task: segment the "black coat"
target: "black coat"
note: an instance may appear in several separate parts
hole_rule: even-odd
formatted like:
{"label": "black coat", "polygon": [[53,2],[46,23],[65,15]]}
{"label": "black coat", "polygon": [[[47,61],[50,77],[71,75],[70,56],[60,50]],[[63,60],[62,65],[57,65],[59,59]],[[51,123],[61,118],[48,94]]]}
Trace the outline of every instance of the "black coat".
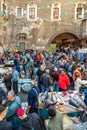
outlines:
{"label": "black coat", "polygon": [[40,82],[41,80],[42,85],[46,87],[47,89],[51,84],[51,78],[49,74],[45,73],[41,76]]}
{"label": "black coat", "polygon": [[5,101],[6,98],[6,94],[4,90],[0,87],[0,105],[2,102],[3,96]]}
{"label": "black coat", "polygon": [[10,73],[9,75],[4,77],[4,81],[7,88],[11,87],[12,86],[12,82],[11,81],[12,75]]}
{"label": "black coat", "polygon": [[42,130],[42,125],[41,121],[39,117],[36,113],[31,113],[33,114],[29,114],[23,121],[19,129],[20,130],[32,130],[33,127],[34,129],[35,130]]}
{"label": "black coat", "polygon": [[45,73],[45,71],[41,71],[40,68],[37,73],[38,79],[38,83],[40,83],[40,79],[43,73]]}
{"label": "black coat", "polygon": [[5,120],[1,121],[0,122],[0,130],[12,130],[12,126],[10,122],[8,122]]}

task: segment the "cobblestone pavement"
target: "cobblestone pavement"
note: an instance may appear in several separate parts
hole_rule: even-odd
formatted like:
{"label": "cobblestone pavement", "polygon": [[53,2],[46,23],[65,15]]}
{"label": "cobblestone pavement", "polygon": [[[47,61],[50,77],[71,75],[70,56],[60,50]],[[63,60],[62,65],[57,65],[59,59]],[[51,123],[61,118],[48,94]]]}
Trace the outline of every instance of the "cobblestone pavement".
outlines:
{"label": "cobblestone pavement", "polygon": [[21,99],[22,102],[27,102],[28,93],[27,93],[21,91],[18,95]]}

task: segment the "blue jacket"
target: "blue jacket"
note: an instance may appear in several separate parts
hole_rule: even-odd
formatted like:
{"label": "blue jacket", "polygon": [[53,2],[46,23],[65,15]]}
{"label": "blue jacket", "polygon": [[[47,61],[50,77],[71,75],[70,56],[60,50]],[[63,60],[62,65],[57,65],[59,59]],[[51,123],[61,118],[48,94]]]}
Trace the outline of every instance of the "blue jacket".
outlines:
{"label": "blue jacket", "polygon": [[21,101],[19,97],[17,95],[14,100],[11,102],[10,103],[8,107],[7,114],[6,115],[6,119],[12,123],[13,129],[13,130],[17,130],[20,125],[21,121],[18,117],[16,113],[19,107],[20,109],[21,105]]}
{"label": "blue jacket", "polygon": [[39,103],[38,102],[39,88],[37,87],[32,87],[28,93],[28,106],[35,107],[33,108],[38,108]]}
{"label": "blue jacket", "polygon": [[12,130],[12,124],[11,123],[6,121],[7,120],[4,120],[0,121],[0,130]]}
{"label": "blue jacket", "polygon": [[12,82],[18,81],[19,77],[19,73],[16,69],[12,74]]}

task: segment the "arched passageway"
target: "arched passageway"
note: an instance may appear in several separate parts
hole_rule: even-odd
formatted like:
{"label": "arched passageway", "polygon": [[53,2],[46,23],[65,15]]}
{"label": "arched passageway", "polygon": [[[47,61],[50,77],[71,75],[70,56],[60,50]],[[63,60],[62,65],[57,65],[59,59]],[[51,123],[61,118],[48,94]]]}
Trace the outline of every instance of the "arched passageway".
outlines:
{"label": "arched passageway", "polygon": [[76,34],[69,32],[62,32],[64,33],[59,33],[55,35],[53,35],[50,39],[48,44],[56,44],[56,46],[78,46],[79,45],[80,47],[81,43],[79,36],[76,35]]}

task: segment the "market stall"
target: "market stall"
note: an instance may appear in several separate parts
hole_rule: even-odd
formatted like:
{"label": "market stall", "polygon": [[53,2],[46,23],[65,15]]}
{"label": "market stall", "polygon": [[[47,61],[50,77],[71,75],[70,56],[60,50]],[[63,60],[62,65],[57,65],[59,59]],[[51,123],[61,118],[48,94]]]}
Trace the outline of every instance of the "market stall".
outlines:
{"label": "market stall", "polygon": [[[47,107],[50,105],[55,105],[56,109],[59,111],[60,111],[61,114],[63,114],[64,130],[73,130],[75,125],[75,129],[77,127],[82,127],[80,122],[78,118],[76,117],[77,113],[81,112],[85,112],[84,111],[86,108],[86,106],[83,99],[84,99],[84,96],[80,93],[76,91],[72,90],[68,90],[70,91],[58,92],[59,93],[54,92],[48,93],[48,94],[47,96],[45,92],[45,94],[40,94],[39,97],[39,114],[42,119],[46,121],[46,123],[48,122],[49,118],[48,112],[47,111]],[[73,116],[74,117],[70,117],[69,114],[72,114]]]}

